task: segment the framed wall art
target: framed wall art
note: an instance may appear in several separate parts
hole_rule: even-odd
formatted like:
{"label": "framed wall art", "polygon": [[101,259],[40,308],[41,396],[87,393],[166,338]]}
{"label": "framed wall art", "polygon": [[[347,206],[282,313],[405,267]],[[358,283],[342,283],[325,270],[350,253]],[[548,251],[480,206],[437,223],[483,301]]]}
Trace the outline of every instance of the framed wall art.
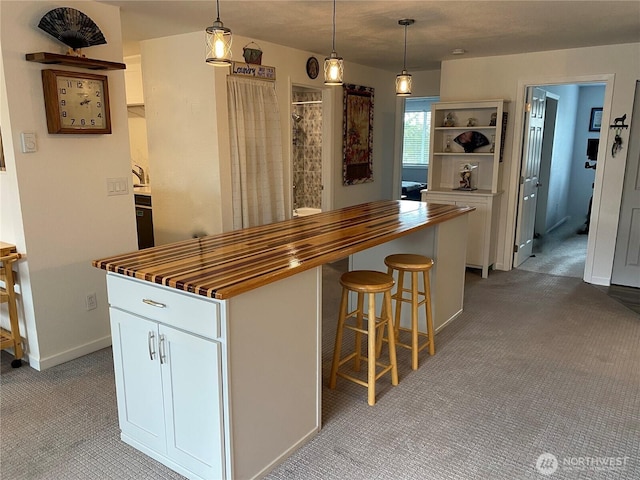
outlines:
{"label": "framed wall art", "polygon": [[596,131],[600,131],[601,127],[602,115],[603,108],[596,108],[591,108],[591,113],[589,127],[589,131],[593,132]]}
{"label": "framed wall art", "polygon": [[369,182],[373,182],[373,160],[372,156],[373,134],[373,123],[374,89],[370,87],[358,86],[346,83],[343,87],[344,116],[343,123],[343,185],[347,186]]}

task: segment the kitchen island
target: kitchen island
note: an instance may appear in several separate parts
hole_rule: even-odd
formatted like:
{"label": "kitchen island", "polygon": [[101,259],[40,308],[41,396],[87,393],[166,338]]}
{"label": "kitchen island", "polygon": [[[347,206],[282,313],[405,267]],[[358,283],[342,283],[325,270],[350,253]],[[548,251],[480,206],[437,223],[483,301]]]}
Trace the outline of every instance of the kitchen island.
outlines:
{"label": "kitchen island", "polygon": [[383,259],[390,253],[416,253],[431,256],[436,262],[431,274],[434,325],[438,330],[462,312],[466,242],[467,215],[473,208],[408,201],[379,201],[261,226],[166,245],[94,261],[92,265],[106,270],[111,323],[121,439],[184,475],[194,479],[253,478],[264,474],[321,429],[321,371],[322,265],[348,257],[350,269],[385,269]]}

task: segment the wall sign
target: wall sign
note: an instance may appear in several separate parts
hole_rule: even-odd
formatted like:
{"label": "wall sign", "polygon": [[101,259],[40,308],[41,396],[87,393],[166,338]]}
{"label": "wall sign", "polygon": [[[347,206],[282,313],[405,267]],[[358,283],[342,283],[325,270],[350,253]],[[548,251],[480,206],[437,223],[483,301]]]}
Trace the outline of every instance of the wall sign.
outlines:
{"label": "wall sign", "polygon": [[232,62],[232,74],[238,76],[258,78],[268,80],[276,80],[276,67],[260,65],[237,62]]}

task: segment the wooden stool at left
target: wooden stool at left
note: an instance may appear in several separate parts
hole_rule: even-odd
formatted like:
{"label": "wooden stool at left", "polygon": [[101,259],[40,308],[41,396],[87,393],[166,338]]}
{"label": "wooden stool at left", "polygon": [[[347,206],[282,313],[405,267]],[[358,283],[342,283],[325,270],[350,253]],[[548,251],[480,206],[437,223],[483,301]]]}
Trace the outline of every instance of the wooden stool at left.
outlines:
{"label": "wooden stool at left", "polygon": [[7,303],[8,307],[10,326],[10,331],[0,327],[0,349],[13,348],[15,357],[11,364],[12,368],[17,368],[22,365],[23,347],[19,327],[15,290],[15,280],[13,268],[13,263],[22,257],[20,253],[8,253],[4,247],[8,245],[3,243],[2,247],[2,256],[0,256],[0,281],[4,283],[0,287],[0,303]]}

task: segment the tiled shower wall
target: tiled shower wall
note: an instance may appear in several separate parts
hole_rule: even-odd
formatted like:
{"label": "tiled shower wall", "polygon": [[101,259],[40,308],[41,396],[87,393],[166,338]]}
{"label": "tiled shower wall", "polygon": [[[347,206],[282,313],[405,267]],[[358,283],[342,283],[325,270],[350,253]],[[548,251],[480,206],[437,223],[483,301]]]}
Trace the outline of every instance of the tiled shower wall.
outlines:
{"label": "tiled shower wall", "polygon": [[[293,194],[294,208],[308,207],[313,208],[321,208],[322,184],[322,103],[312,103],[311,104],[293,105],[292,112],[303,117],[299,122],[292,121],[293,157],[293,181],[295,186]],[[306,92],[293,90],[292,95],[293,101],[322,101],[322,92]]]}

